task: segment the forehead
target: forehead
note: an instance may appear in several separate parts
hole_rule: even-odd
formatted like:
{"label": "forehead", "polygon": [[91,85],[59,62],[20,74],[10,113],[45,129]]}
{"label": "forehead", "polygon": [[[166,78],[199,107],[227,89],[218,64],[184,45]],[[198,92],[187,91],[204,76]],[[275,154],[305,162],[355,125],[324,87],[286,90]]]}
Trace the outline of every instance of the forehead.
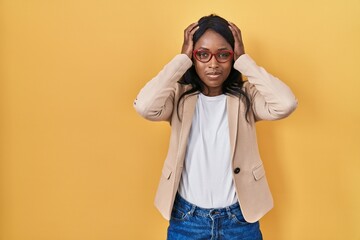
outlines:
{"label": "forehead", "polygon": [[210,50],[215,50],[227,48],[225,49],[232,49],[231,45],[226,41],[224,37],[223,37],[218,33],[212,30],[207,30],[199,39],[196,43],[194,47],[195,49],[202,48],[206,48]]}

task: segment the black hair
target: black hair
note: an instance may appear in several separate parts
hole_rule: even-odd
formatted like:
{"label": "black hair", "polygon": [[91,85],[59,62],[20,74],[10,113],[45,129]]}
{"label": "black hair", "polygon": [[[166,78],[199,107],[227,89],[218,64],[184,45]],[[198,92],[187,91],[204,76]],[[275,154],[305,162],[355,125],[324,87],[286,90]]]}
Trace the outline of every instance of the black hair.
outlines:
{"label": "black hair", "polygon": [[[195,44],[206,31],[210,29],[221,35],[231,46],[234,50],[234,43],[235,41],[232,33],[229,27],[228,21],[221,17],[213,14],[202,17],[198,22],[199,27],[196,31],[193,36],[193,44]],[[232,63],[232,68],[228,77],[224,82],[222,88],[223,94],[229,95],[233,95],[245,99],[246,106],[245,117],[248,122],[248,114],[250,106],[250,99],[246,92],[242,88],[243,84],[242,77],[241,73],[233,67],[234,59]],[[181,95],[177,104],[177,109],[179,109],[179,105],[181,100],[187,95],[192,94],[198,91],[203,92],[205,87],[204,83],[203,83],[196,72],[194,64],[192,67],[187,70],[182,78],[178,82],[179,84],[184,85],[191,85],[190,89],[186,91]],[[177,110],[177,114],[179,119],[179,110]]]}

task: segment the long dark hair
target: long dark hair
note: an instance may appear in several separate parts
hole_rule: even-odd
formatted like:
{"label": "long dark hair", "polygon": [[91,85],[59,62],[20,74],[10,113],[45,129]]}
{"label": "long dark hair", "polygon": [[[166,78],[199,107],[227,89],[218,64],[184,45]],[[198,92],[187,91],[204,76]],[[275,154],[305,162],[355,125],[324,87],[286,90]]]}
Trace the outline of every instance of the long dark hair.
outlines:
{"label": "long dark hair", "polygon": [[[221,17],[213,14],[202,17],[198,22],[199,29],[194,33],[193,37],[193,41],[194,45],[206,31],[210,29],[216,32],[222,36],[231,46],[234,50],[234,43],[235,41],[232,33],[229,27],[228,21]],[[248,122],[248,114],[250,106],[250,101],[249,97],[246,92],[242,88],[243,84],[242,77],[241,73],[233,68],[234,59],[232,63],[232,68],[228,77],[224,82],[222,86],[222,90],[224,94],[229,95],[233,95],[245,99],[246,107],[245,117]],[[205,87],[204,83],[202,81],[199,77],[193,64],[193,66],[187,70],[182,78],[178,82],[179,84],[184,85],[191,85],[190,89],[186,91],[181,95],[177,104],[177,113],[179,120],[179,105],[181,100],[187,95],[192,94],[198,91],[203,92]]]}

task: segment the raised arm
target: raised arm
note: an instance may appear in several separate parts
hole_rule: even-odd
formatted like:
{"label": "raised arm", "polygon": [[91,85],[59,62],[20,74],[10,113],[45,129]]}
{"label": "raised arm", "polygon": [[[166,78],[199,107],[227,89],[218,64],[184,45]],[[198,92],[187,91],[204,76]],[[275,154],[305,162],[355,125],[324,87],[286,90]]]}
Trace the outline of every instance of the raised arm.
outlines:
{"label": "raised arm", "polygon": [[134,106],[136,110],[140,115],[149,120],[154,121],[169,121],[173,111],[174,99],[177,82],[191,66],[193,64],[186,54],[179,54],[172,59],[162,70],[159,74],[146,84],[141,90],[134,102]]}
{"label": "raised arm", "polygon": [[238,58],[234,65],[235,68],[248,78],[248,83],[245,85],[250,98],[251,99],[252,107],[256,120],[276,120],[289,116],[296,108],[298,103],[297,100],[289,87],[277,78],[268,73],[264,68],[257,66],[254,60],[253,61],[249,55],[245,54]]}
{"label": "raised arm", "polygon": [[264,68],[258,66],[252,58],[249,55],[245,54],[245,50],[240,29],[233,23],[229,22],[229,27],[233,34],[235,40],[234,49],[234,61],[235,59],[234,68],[236,69],[249,79],[245,86],[251,100],[252,108],[256,120],[275,120],[283,118],[292,113],[296,108],[298,103],[297,100],[289,87],[277,78],[268,73]]}
{"label": "raised arm", "polygon": [[179,84],[177,82],[192,65],[192,61],[191,60],[193,43],[192,39],[195,32],[198,28],[197,23],[193,23],[184,30],[184,40],[182,48],[182,53],[176,56],[163,68],[161,72],[144,86],[134,102],[134,106],[137,112],[146,119],[154,121],[169,121],[173,113],[174,99],[176,88]]}

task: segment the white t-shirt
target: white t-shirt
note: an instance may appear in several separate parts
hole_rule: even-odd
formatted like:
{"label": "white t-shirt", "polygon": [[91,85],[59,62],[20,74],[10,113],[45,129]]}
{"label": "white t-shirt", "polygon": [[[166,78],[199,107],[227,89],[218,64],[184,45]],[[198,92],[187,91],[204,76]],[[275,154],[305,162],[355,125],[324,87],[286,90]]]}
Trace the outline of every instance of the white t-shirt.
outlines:
{"label": "white t-shirt", "polygon": [[178,191],[182,197],[191,203],[203,208],[221,208],[229,206],[237,202],[236,192],[232,176],[232,166],[230,154],[230,146],[229,131],[227,111],[226,95],[222,95],[211,97],[199,94],[193,119],[186,152],[184,167]]}

